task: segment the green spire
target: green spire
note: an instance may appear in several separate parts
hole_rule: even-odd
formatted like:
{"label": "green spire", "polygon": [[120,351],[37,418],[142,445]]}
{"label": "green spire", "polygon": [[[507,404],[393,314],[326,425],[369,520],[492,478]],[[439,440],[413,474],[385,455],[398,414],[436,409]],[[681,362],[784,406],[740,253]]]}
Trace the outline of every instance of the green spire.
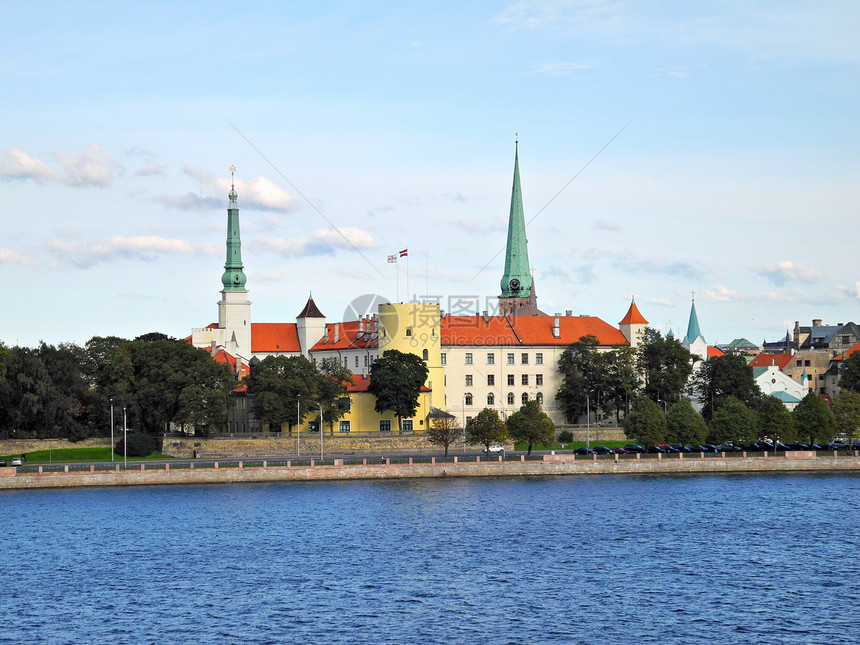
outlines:
{"label": "green spire", "polygon": [[243,271],[243,266],[241,258],[241,245],[239,221],[239,211],[237,203],[237,196],[234,185],[233,179],[236,168],[231,165],[231,189],[229,196],[226,249],[225,271],[222,276],[222,284],[225,291],[245,291],[246,277]]}
{"label": "green spire", "polygon": [[704,341],[704,338],[701,333],[695,306],[695,303],[693,299],[686,337],[687,344],[692,343],[701,336]]}
{"label": "green spire", "polygon": [[515,152],[515,162],[505,261],[505,268],[501,283],[502,297],[512,297],[527,298],[531,295],[532,281],[528,256],[528,252],[518,162],[518,143]]}

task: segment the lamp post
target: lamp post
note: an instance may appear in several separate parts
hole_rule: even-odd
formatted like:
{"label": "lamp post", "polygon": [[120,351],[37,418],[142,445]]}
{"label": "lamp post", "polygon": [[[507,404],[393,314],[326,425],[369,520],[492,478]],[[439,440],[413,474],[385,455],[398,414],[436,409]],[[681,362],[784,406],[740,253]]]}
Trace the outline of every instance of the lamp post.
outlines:
{"label": "lamp post", "polygon": [[111,449],[111,462],[115,461],[114,460],[114,415],[113,400],[114,399],[110,398],[110,411]]}
{"label": "lamp post", "polygon": [[127,465],[127,413],[125,405],[123,408],[124,438],[123,441],[124,445],[124,469]]}
{"label": "lamp post", "polygon": [[300,455],[300,418],[301,420],[300,413],[300,393],[297,396],[297,432],[296,436],[297,440],[297,451],[296,456],[299,457]]}
{"label": "lamp post", "polygon": [[586,448],[590,448],[590,398],[588,393],[586,394],[587,406],[587,416],[586,414],[587,424]]}
{"label": "lamp post", "polygon": [[658,399],[658,403],[662,403],[664,407],[664,417],[667,413],[667,402],[664,400],[662,400]]}
{"label": "lamp post", "polygon": [[322,463],[324,452],[324,443],[323,420],[323,413],[321,403],[318,403],[320,412],[319,422],[320,442],[320,460]]}

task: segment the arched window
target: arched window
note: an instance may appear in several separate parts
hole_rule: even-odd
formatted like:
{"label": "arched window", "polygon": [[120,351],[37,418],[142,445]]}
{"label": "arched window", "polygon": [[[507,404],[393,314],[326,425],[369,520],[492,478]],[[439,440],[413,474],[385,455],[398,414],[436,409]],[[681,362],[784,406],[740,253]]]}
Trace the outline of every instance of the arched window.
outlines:
{"label": "arched window", "polygon": [[407,328],[406,331],[406,335],[407,337],[411,337],[412,335],[412,328]]}
{"label": "arched window", "polygon": [[424,349],[423,352],[422,357],[424,361],[427,361],[429,358],[429,351],[426,349]]}
{"label": "arched window", "polygon": [[494,394],[493,393],[489,393],[487,397],[487,405],[489,406],[493,406],[495,402]]}
{"label": "arched window", "polygon": [[528,393],[523,392],[522,397],[521,396],[522,404],[525,405],[528,401]]}
{"label": "arched window", "polygon": [[538,392],[536,396],[536,400],[539,405],[543,405],[544,399],[543,401],[543,396],[542,392]]}
{"label": "arched window", "polygon": [[512,406],[515,402],[515,397],[513,393],[509,393],[507,396],[507,403]]}
{"label": "arched window", "polygon": [[465,395],[465,405],[468,406],[472,406],[473,404],[473,396],[470,392]]}

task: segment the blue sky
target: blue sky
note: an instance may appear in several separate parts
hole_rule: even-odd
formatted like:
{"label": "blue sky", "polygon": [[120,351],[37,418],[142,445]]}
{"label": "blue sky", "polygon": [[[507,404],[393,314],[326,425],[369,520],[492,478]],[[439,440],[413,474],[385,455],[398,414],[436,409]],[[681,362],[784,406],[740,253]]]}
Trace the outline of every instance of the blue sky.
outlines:
{"label": "blue sky", "polygon": [[[0,56],[0,192],[3,212],[0,263],[6,301],[0,312],[0,341],[10,344],[83,342],[95,335],[134,336],[154,330],[180,337],[216,320],[223,263],[229,167],[235,164],[248,288],[256,322],[293,321],[310,292],[330,320],[340,319],[353,298],[367,293],[397,298],[396,265],[386,263],[387,255],[408,247],[410,293],[437,296],[449,311],[459,295],[493,302],[499,291],[513,165],[514,133],[519,132],[520,167],[532,265],[541,309],[595,315],[615,325],[625,313],[632,294],[651,326],[685,332],[693,290],[703,334],[710,343],[780,338],[795,321],[860,322],[860,261],[857,253],[860,156],[860,6],[853,2],[649,2],[584,0],[567,2],[297,3],[158,2],[20,3],[7,6]],[[399,299],[406,299],[406,262],[400,264]]]}

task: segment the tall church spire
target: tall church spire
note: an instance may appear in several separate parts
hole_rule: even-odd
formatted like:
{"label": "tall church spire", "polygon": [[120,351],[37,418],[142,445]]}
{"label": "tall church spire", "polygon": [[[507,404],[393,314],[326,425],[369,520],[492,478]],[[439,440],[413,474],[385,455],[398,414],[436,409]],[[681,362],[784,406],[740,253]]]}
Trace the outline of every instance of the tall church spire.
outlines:
{"label": "tall church spire", "polygon": [[235,166],[231,166],[231,188],[229,196],[226,249],[225,271],[222,276],[222,284],[225,291],[245,291],[246,277],[243,271],[243,266],[241,256],[241,245],[239,219],[239,211],[237,203],[237,195],[234,184]]}
{"label": "tall church spire", "polygon": [[694,293],[693,295],[690,317],[689,319],[687,333],[685,339],[688,344],[692,344],[696,339],[701,337],[704,342],[704,339],[701,333],[694,300]]}
{"label": "tall church spire", "polygon": [[[537,313],[533,284],[528,255],[528,250],[518,162],[518,141],[515,150],[515,161],[505,260],[505,269],[501,281],[500,312],[504,314],[526,313],[531,314]],[[529,306],[529,311],[517,311],[524,306]]]}

